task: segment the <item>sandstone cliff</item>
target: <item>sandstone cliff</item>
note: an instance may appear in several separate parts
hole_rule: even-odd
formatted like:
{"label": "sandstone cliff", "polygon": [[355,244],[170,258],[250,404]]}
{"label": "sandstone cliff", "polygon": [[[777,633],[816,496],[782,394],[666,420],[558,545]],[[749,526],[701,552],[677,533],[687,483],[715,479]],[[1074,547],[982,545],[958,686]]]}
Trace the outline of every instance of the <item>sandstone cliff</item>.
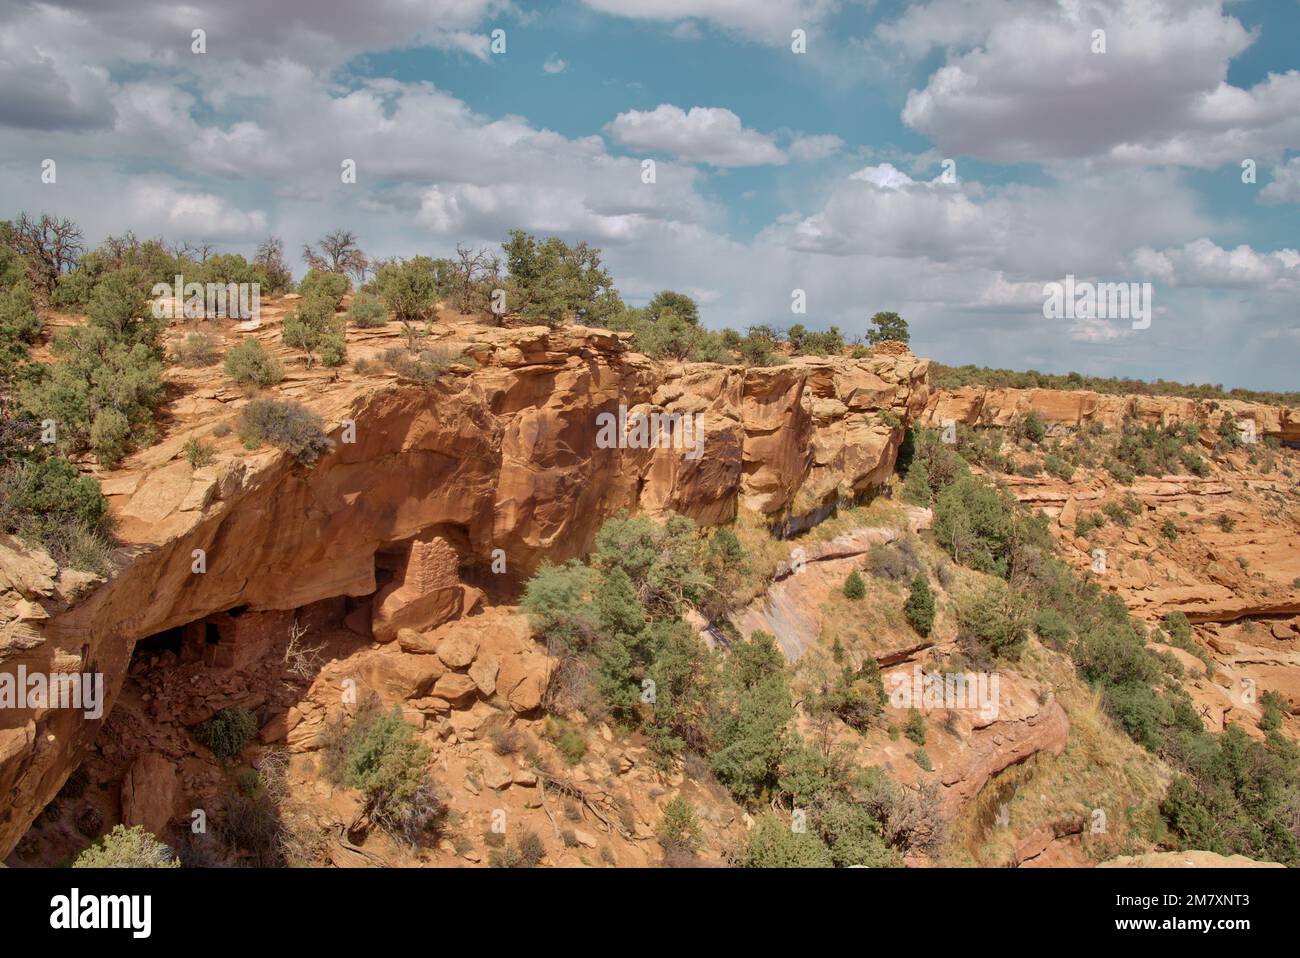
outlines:
{"label": "sandstone cliff", "polygon": [[[122,541],[107,581],[68,570],[12,540],[0,541],[0,671],[102,672],[111,710],[138,640],[229,610],[293,610],[331,597],[372,595],[395,568],[400,579],[416,539],[429,544],[420,554],[454,565],[446,587],[467,590],[430,611],[429,627],[475,600],[454,573],[486,571],[499,555],[516,582],[545,558],[555,561],[587,552],[602,521],[619,510],[683,513],[706,525],[724,523],[746,508],[775,524],[795,522],[887,479],[906,423],[925,409],[927,362],[902,351],[882,351],[866,359],[801,359],[779,367],[746,369],[709,364],[666,365],[630,352],[618,334],[579,327],[502,330],[462,324],[448,330],[442,343],[468,358],[434,386],[403,381],[390,374],[335,373],[298,367],[275,392],[308,404],[326,419],[335,447],[310,469],[267,447],[249,453],[218,427],[248,399],[214,371],[171,371],[176,397],[164,440],[102,478]],[[0,713],[0,857],[9,851],[69,775],[103,723],[70,709],[7,709]],[[637,413],[700,414],[704,427],[703,456],[672,448],[601,448],[596,416]],[[353,359],[395,344],[400,331],[388,327],[349,335]],[[184,443],[197,436],[215,445],[216,462],[196,471],[181,457]],[[273,325],[256,334],[277,350]]]}

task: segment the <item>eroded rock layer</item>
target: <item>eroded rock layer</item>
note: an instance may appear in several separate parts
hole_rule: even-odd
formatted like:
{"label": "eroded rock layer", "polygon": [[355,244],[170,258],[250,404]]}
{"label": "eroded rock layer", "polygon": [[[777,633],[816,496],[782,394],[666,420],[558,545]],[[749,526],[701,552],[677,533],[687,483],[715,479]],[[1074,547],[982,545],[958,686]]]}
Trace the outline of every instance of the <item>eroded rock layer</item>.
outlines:
{"label": "eroded rock layer", "polygon": [[[900,350],[880,351],[866,359],[801,359],[779,367],[746,369],[709,364],[663,365],[629,352],[619,335],[585,328],[504,330],[470,327],[453,330],[446,343],[470,358],[433,386],[404,382],[390,375],[361,375],[328,382],[319,374],[291,375],[276,392],[309,405],[324,417],[336,445],[311,468],[267,447],[250,454],[231,436],[218,441],[213,465],[193,470],[181,455],[184,444],[229,418],[248,399],[231,387],[191,383],[170,411],[177,420],[164,440],[103,479],[122,542],[108,580],[55,567],[44,554],[0,538],[0,672],[102,672],[110,711],[137,640],[229,610],[292,610],[332,597],[373,595],[375,638],[393,639],[406,624],[385,599],[400,594],[407,580],[439,584],[413,626],[431,628],[477,600],[451,567],[486,570],[499,555],[516,581],[546,557],[555,561],[587,552],[603,520],[621,510],[683,513],[708,526],[728,521],[743,507],[779,522],[797,521],[840,498],[852,497],[887,479],[907,422],[925,410],[927,362]],[[70,708],[0,709],[0,856],[5,855],[67,778],[103,722]],[[636,413],[682,414],[703,425],[703,448],[646,448],[632,433]],[[627,426],[622,442],[602,442],[602,413]],[[384,585],[377,576],[384,554],[402,554],[395,577]]]}

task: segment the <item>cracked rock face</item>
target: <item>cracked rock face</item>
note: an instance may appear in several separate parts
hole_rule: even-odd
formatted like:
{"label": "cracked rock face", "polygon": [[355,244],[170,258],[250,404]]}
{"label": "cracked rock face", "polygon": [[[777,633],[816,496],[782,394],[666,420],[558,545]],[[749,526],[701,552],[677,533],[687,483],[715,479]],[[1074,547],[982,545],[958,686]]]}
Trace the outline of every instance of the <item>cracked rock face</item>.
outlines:
{"label": "cracked rock face", "polygon": [[[884,481],[892,470],[905,423],[926,410],[928,362],[901,350],[880,351],[863,360],[803,358],[779,367],[746,369],[709,364],[665,365],[628,352],[620,336],[603,330],[456,328],[457,346],[473,359],[430,387],[389,376],[350,374],[336,383],[291,377],[271,394],[304,402],[324,418],[336,445],[311,468],[303,468],[269,446],[249,453],[231,436],[216,442],[214,464],[194,471],[181,457],[185,442],[232,418],[245,399],[223,384],[199,383],[173,409],[179,420],[161,441],[103,479],[121,541],[109,579],[58,568],[41,552],[0,537],[0,670],[103,672],[110,710],[137,640],[232,608],[287,611],[336,596],[375,596],[371,620],[376,638],[394,641],[408,624],[424,630],[462,613],[477,601],[476,591],[443,574],[452,563],[486,570],[498,549],[518,582],[544,558],[556,561],[588,552],[603,520],[623,509],[656,514],[675,510],[707,526],[729,521],[744,507],[776,523],[793,521]],[[102,723],[71,709],[0,709],[0,791],[9,796],[0,815],[0,858],[10,850],[78,763]],[[702,454],[692,458],[688,449],[600,443],[597,416],[633,412],[680,414],[704,425]],[[414,579],[442,583],[409,624],[399,612],[405,579],[377,580],[377,555],[419,540]],[[504,688],[523,703],[533,696],[528,679],[506,661],[469,677],[470,686]],[[344,441],[345,419],[355,423],[355,441]]]}

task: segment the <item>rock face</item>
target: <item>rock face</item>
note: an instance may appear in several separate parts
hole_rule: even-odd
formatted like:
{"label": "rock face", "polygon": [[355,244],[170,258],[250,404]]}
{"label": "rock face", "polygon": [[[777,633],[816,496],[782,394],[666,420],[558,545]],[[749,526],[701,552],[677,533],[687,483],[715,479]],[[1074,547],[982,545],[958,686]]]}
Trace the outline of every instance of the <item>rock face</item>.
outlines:
{"label": "rock face", "polygon": [[1151,853],[1135,856],[1119,856],[1096,866],[1102,868],[1285,868],[1281,863],[1261,862],[1239,855],[1225,856],[1209,851],[1192,850],[1183,852],[1167,852]]}
{"label": "rock face", "polygon": [[[376,639],[391,640],[408,627],[420,632],[471,609],[476,593],[461,584],[456,567],[487,572],[499,556],[517,582],[545,557],[556,560],[588,552],[603,520],[623,508],[655,514],[675,510],[708,525],[728,521],[743,507],[759,512],[774,524],[805,521],[838,498],[859,494],[888,477],[907,421],[925,411],[927,362],[893,349],[862,359],[800,359],[780,367],[743,369],[712,364],[663,365],[629,352],[620,335],[582,327],[505,329],[465,327],[447,336],[472,359],[432,386],[360,374],[326,385],[323,372],[290,375],[276,393],[308,404],[325,419],[336,445],[310,469],[267,447],[249,454],[231,437],[216,443],[217,462],[196,471],[180,450],[247,401],[236,391],[201,385],[173,404],[179,427],[103,481],[123,544],[108,581],[55,568],[48,558],[8,541],[0,542],[0,670],[102,672],[111,709],[137,641],[230,610],[294,610],[330,597],[375,595],[370,618]],[[0,857],[6,854],[66,779],[102,723],[75,710],[5,709],[0,714]],[[469,690],[492,686],[520,711],[537,707],[542,685],[514,656],[465,677]],[[637,441],[635,414],[687,417],[703,426],[701,451]],[[405,555],[391,582],[382,585],[377,572],[381,555]],[[603,441],[601,413],[629,426],[614,444]]]}
{"label": "rock face", "polygon": [[934,391],[930,396],[923,419],[926,424],[937,427],[949,420],[971,426],[1004,426],[1033,410],[1048,423],[1077,427],[1097,423],[1107,429],[1118,428],[1126,417],[1132,417],[1146,424],[1168,425],[1191,422],[1217,428],[1223,416],[1254,422],[1258,437],[1273,436],[1285,441],[1300,441],[1300,409],[1234,400],[1205,400],[1168,396],[1111,395],[1082,390],[1027,389],[969,386],[951,390]]}
{"label": "rock face", "polygon": [[172,808],[176,797],[178,782],[175,770],[171,763],[161,756],[153,752],[140,755],[128,770],[121,787],[122,822],[129,826],[139,825],[152,834],[161,834],[172,817]]}

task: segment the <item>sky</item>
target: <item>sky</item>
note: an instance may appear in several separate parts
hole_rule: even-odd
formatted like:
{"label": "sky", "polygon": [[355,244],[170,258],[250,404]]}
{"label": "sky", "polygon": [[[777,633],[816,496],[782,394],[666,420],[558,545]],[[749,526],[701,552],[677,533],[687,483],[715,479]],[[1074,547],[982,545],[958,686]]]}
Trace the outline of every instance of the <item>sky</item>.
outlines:
{"label": "sky", "polygon": [[[896,310],[910,322],[914,352],[946,362],[1277,389],[1300,389],[1300,0],[921,0],[911,3],[862,0],[276,0],[56,0],[0,3],[0,218],[41,211],[77,219],[91,244],[126,230],[250,254],[267,234],[282,236],[290,253],[335,227],[351,228],[372,257],[450,254],[458,243],[496,247],[512,228],[598,245],[625,301],[640,305],[664,287],[694,295],[706,326],[838,326],[849,339],[864,334],[875,311]],[[1045,288],[1070,276],[1081,282],[1150,284],[1150,322],[1122,314],[1048,316]],[[43,161],[54,160],[54,182],[42,182]]]}

